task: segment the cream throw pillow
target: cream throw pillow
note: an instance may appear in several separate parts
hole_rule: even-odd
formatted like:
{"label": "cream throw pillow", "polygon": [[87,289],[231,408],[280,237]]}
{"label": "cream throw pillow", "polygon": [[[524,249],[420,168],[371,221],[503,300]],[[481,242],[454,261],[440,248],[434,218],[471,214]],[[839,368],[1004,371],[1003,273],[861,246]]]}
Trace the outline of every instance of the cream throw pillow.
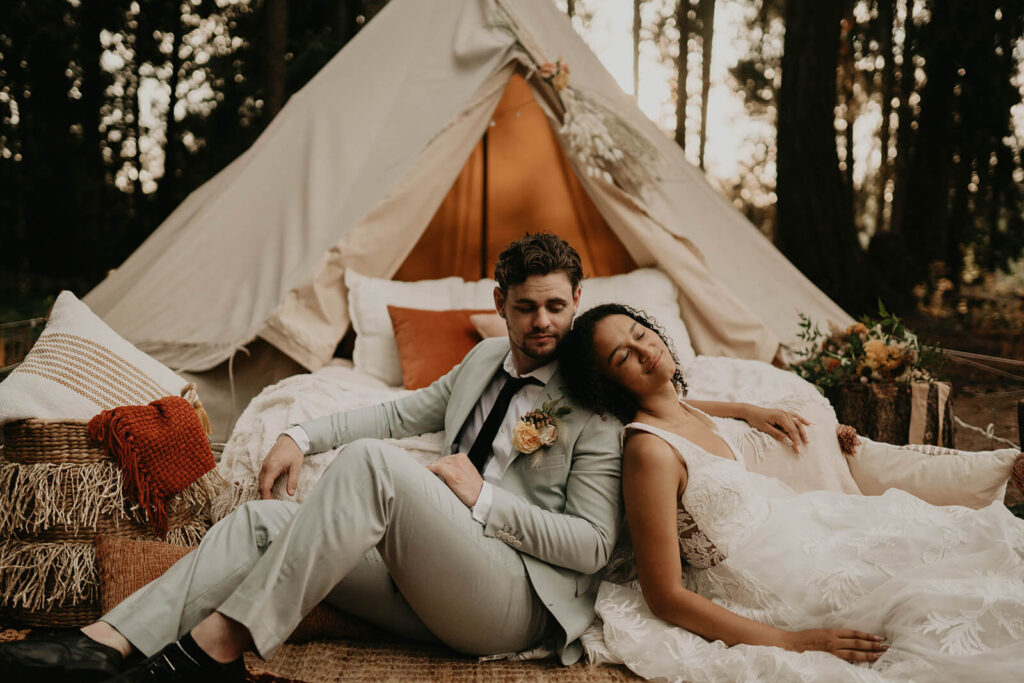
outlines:
{"label": "cream throw pillow", "polygon": [[865,495],[880,495],[890,488],[902,489],[934,505],[958,505],[978,509],[997,501],[1003,502],[1010,473],[1018,454],[1018,450],[1010,448],[991,451],[970,452],[923,445],[897,446],[875,442],[860,436],[861,444],[853,455],[847,458],[851,472]]}
{"label": "cream throw pillow", "polygon": [[787,372],[760,361],[699,355],[687,369],[686,380],[690,388],[689,397],[698,400],[744,402],[771,408],[790,410],[799,414],[812,424],[805,429],[810,442],[797,455],[791,446],[755,429],[742,420],[715,418],[716,422],[730,441],[740,449],[748,470],[778,479],[796,491],[825,490],[856,495],[860,490],[851,474],[836,437],[837,419],[830,404],[813,385],[791,372]]}
{"label": "cream throw pillow", "polygon": [[115,332],[69,291],[62,291],[54,304],[43,332],[24,360],[0,385],[0,425],[28,418],[88,420],[102,410],[124,405],[144,405],[164,396],[179,394],[187,382],[159,362],[139,350]]}
{"label": "cream throw pillow", "polygon": [[747,469],[782,481],[796,492],[823,490],[849,494],[862,493],[842,454],[836,435],[837,422],[834,412],[829,406],[816,402],[809,402],[794,407],[796,412],[812,423],[804,428],[809,442],[802,447],[800,454],[796,454],[791,446],[770,437],[766,438],[759,432],[750,434],[748,438],[739,441],[739,447],[744,456]]}
{"label": "cream throw pillow", "polygon": [[457,277],[411,282],[403,282],[365,276],[348,268],[345,273],[350,318],[356,335],[353,353],[353,362],[356,369],[383,381],[390,386],[400,387],[403,383],[401,364],[392,322],[387,309],[388,305],[428,310],[479,309],[493,308],[494,280],[467,282]]}
{"label": "cream throw pillow", "polygon": [[498,313],[478,313],[470,316],[470,322],[474,327],[478,334],[484,339],[508,335],[507,327],[504,319]]}

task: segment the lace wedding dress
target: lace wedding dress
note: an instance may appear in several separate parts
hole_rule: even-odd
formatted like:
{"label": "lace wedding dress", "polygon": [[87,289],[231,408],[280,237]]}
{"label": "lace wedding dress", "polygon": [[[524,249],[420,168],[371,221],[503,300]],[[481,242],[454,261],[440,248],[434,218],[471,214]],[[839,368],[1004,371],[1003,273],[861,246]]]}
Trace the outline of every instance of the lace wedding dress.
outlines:
{"label": "lace wedding dress", "polygon": [[[688,481],[678,512],[680,551],[684,561],[684,586],[743,616],[784,629],[851,628],[884,636],[891,647],[877,662],[853,666],[823,652],[794,653],[777,648],[712,643],[652,616],[636,585],[602,584],[596,609],[603,622],[604,656],[624,663],[643,677],[691,681],[755,680],[858,681],[1010,681],[1024,676],[1024,524],[998,503],[977,511],[961,507],[934,507],[898,489],[874,498],[819,491],[796,494],[779,481],[746,471],[742,463],[715,456],[675,434],[635,422],[627,428],[648,431],[667,441],[687,463]],[[722,435],[707,416],[691,408],[717,434]]]}

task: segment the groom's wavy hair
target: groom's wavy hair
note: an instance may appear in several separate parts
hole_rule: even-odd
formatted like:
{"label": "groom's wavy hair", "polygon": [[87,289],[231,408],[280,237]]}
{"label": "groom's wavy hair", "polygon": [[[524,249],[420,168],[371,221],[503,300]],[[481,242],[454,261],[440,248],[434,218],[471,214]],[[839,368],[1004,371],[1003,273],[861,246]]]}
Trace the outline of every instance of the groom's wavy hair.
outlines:
{"label": "groom's wavy hair", "polygon": [[558,271],[564,271],[569,278],[574,293],[582,281],[583,275],[581,260],[576,250],[564,240],[551,233],[526,233],[523,237],[509,244],[499,255],[495,265],[495,279],[503,294],[507,294],[509,287],[523,283],[530,275],[544,275]]}
{"label": "groom's wavy hair", "polygon": [[640,406],[635,396],[613,380],[603,374],[598,366],[594,346],[594,335],[597,324],[609,315],[621,314],[629,317],[656,333],[666,345],[672,357],[675,368],[671,381],[681,396],[686,394],[687,386],[679,364],[678,356],[673,344],[657,321],[644,312],[625,305],[612,303],[600,305],[586,311],[575,319],[572,329],[559,346],[559,369],[567,383],[568,392],[574,401],[597,412],[609,412],[624,424],[632,422]]}

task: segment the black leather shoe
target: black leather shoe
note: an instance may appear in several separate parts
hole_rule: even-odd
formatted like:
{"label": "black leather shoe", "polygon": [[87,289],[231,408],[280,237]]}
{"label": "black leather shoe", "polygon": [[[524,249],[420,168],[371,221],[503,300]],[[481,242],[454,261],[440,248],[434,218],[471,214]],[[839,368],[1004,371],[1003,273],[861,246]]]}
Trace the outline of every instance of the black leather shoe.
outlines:
{"label": "black leather shoe", "polygon": [[161,651],[143,661],[137,665],[126,669],[121,674],[110,680],[110,683],[130,683],[137,682],[156,683],[164,681],[187,681],[191,683],[226,683],[243,682],[247,680],[247,672],[242,658],[226,664],[217,663],[198,667],[195,661],[182,661],[182,651],[172,651],[179,646],[173,642]]}
{"label": "black leather shoe", "polygon": [[73,682],[102,681],[116,675],[121,671],[124,661],[122,656],[117,650],[92,640],[77,629],[69,629],[46,636],[19,641],[0,643],[0,671],[6,681],[62,681]]}

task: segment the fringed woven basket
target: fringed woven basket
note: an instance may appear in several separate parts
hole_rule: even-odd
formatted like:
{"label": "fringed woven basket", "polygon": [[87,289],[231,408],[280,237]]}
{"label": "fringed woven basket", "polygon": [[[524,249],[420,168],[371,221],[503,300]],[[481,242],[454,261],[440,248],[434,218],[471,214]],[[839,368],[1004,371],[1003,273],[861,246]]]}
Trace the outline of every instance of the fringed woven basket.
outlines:
{"label": "fringed woven basket", "polygon": [[120,468],[99,444],[90,441],[86,421],[27,420],[6,425],[3,429],[3,447],[0,451],[0,612],[10,621],[29,626],[72,626],[90,623],[100,616],[99,580],[93,540],[99,534],[191,545],[198,543],[210,527],[208,505],[221,480],[214,469],[172,499],[168,507],[169,529],[166,539],[159,539],[149,526],[143,511],[125,496]]}

